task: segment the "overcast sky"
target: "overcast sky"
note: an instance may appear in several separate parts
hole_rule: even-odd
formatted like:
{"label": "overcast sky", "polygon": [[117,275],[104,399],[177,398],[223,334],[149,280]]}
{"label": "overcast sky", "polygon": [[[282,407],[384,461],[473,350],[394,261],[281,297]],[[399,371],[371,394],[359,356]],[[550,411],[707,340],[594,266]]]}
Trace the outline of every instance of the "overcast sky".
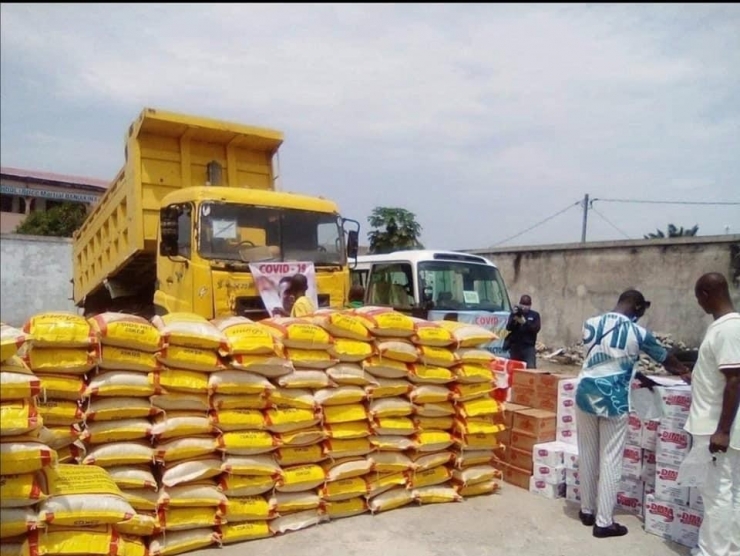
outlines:
{"label": "overcast sky", "polygon": [[[415,212],[424,229],[422,239],[429,248],[481,248],[496,244],[584,197],[695,201],[740,201],[740,6],[736,4],[632,5],[493,5],[479,4],[381,5],[141,4],[85,5],[3,4],[1,8],[1,165],[111,179],[123,163],[125,130],[145,106],[279,129],[286,135],[280,158],[283,189],[336,199],[344,215],[361,221],[367,232],[366,219],[374,206],[399,206]],[[589,240],[636,238],[670,222],[688,227],[698,224],[700,234],[740,233],[740,206],[632,205],[598,201],[589,220]],[[580,241],[581,211],[577,206],[505,244],[516,245]]]}

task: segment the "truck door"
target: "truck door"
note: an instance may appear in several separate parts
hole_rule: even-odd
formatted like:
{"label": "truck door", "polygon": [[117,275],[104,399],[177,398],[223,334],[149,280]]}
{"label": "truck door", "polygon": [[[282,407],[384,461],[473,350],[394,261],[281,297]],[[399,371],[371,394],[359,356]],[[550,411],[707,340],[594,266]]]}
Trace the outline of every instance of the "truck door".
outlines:
{"label": "truck door", "polygon": [[155,295],[155,304],[159,306],[158,310],[164,309],[168,312],[193,312],[194,283],[193,279],[192,256],[194,230],[193,221],[194,209],[192,204],[185,203],[178,205],[171,205],[167,208],[177,212],[177,255],[173,256],[160,257],[158,264],[158,291]]}

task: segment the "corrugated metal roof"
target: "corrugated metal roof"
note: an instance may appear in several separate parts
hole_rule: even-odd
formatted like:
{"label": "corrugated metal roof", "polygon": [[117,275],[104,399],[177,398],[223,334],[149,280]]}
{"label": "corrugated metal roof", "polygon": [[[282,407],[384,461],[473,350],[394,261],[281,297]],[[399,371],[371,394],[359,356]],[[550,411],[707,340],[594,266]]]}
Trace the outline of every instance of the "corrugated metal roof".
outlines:
{"label": "corrugated metal roof", "polygon": [[7,167],[0,167],[0,174],[7,177],[25,180],[32,180],[50,183],[60,185],[85,186],[100,189],[107,189],[109,185],[108,181],[93,178],[30,170]]}

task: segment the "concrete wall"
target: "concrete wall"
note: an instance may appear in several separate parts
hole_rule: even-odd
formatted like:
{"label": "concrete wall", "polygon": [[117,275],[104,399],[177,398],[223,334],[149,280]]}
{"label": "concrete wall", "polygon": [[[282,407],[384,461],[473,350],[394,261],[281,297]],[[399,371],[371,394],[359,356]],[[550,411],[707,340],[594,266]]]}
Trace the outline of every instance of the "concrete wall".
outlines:
{"label": "concrete wall", "polygon": [[585,318],[613,308],[620,292],[633,287],[642,291],[653,306],[639,323],[653,330],[672,334],[674,338],[692,345],[698,345],[711,318],[705,315],[697,305],[693,291],[695,281],[705,272],[721,272],[728,278],[736,307],[740,310],[740,235],[729,235],[657,240],[642,240],[520,247],[469,251],[489,258],[498,265],[506,282],[512,300],[515,304],[523,293],[533,296],[533,308],[541,312],[543,325],[540,339],[551,346],[569,345],[580,341],[582,324]]}
{"label": "concrete wall", "polygon": [[72,300],[72,246],[71,239],[10,234],[1,234],[0,239],[0,318],[3,322],[17,326],[23,325],[29,317],[37,313],[56,310],[77,312]]}

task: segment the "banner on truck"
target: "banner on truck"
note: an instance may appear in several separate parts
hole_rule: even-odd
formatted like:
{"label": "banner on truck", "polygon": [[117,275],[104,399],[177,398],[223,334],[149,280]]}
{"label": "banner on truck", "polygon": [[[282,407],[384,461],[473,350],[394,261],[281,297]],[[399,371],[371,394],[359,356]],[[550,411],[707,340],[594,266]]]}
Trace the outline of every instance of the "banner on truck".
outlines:
{"label": "banner on truck", "polygon": [[463,312],[449,311],[429,311],[428,316],[428,320],[433,321],[445,320],[445,316],[453,315],[458,322],[476,325],[491,331],[497,335],[498,339],[484,347],[496,355],[502,357],[508,357],[508,352],[503,351],[503,341],[508,333],[506,327],[509,316],[509,312],[499,312],[467,311]]}
{"label": "banner on truck", "polygon": [[254,280],[263,302],[268,312],[273,316],[274,308],[284,308],[283,298],[288,285],[286,279],[291,277],[298,273],[302,274],[307,277],[308,287],[307,295],[318,308],[318,301],[315,268],[313,262],[292,262],[290,263],[257,263],[249,265]]}

